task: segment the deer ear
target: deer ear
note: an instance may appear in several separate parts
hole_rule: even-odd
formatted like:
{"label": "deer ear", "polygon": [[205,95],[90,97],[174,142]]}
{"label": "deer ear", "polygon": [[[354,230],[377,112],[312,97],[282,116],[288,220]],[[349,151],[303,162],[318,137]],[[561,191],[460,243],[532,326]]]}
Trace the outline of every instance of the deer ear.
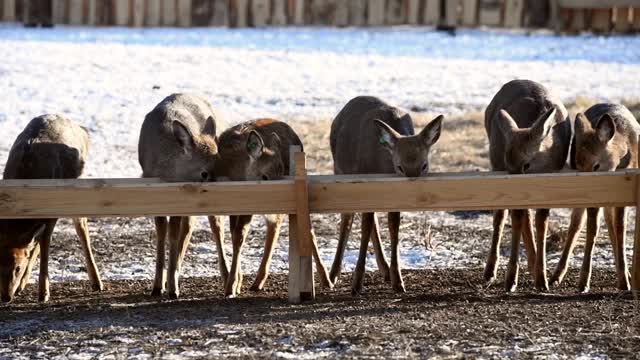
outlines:
{"label": "deer ear", "polygon": [[499,127],[503,133],[505,135],[509,136],[513,133],[519,128],[517,124],[510,114],[506,110],[502,109],[498,113],[499,123]]}
{"label": "deer ear", "polygon": [[599,140],[603,143],[609,142],[614,136],[616,131],[616,127],[615,123],[609,114],[604,114],[598,121],[595,130]]}
{"label": "deer ear", "polygon": [[251,158],[256,159],[260,157],[263,153],[264,149],[264,142],[262,138],[256,130],[252,130],[249,135],[246,146],[247,150]]}
{"label": "deer ear", "polygon": [[553,126],[557,110],[555,107],[553,107],[542,115],[536,121],[532,126],[530,130],[530,138],[539,141],[541,141],[549,135]]}
{"label": "deer ear", "polygon": [[213,116],[210,116],[206,119],[205,124],[203,129],[203,133],[211,136],[214,137],[216,136],[216,125],[215,120]]}
{"label": "deer ear", "polygon": [[433,120],[422,130],[420,134],[426,146],[431,146],[437,142],[441,134],[442,124],[444,117],[443,115],[440,115]]}
{"label": "deer ear", "polygon": [[172,124],[173,134],[176,140],[181,147],[186,151],[191,150],[195,144],[193,136],[191,132],[181,122],[173,120]]}
{"label": "deer ear", "polygon": [[282,144],[282,141],[280,137],[276,132],[272,132],[271,134],[273,141],[273,149],[271,150],[279,150]]}
{"label": "deer ear", "polygon": [[575,125],[574,123],[576,135],[582,136],[583,135],[588,131],[593,130],[592,126],[590,122],[584,113],[577,113],[575,121]]}
{"label": "deer ear", "polygon": [[395,146],[400,135],[392,128],[384,122],[378,119],[374,119],[374,124],[376,125],[378,137],[378,140],[381,145],[389,150],[393,150]]}

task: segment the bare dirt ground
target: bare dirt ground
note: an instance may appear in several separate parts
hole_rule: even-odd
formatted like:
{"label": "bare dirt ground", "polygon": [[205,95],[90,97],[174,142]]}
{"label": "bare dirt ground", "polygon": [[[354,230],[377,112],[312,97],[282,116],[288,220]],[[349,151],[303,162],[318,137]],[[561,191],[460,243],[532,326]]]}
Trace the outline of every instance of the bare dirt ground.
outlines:
{"label": "bare dirt ground", "polygon": [[[184,269],[187,276],[201,275],[182,279],[180,301],[157,300],[148,296],[151,280],[116,280],[152,273],[155,250],[152,224],[146,219],[91,219],[90,228],[99,268],[112,274],[103,293],[91,293],[87,281],[65,281],[65,273],[85,272],[78,255],[80,250],[69,220],[60,222],[52,246],[51,270],[55,281],[51,287],[52,302],[38,305],[35,285],[31,283],[12,305],[0,307],[0,358],[79,358],[220,357],[266,357],[289,358],[314,357],[420,357],[457,358],[477,357],[638,358],[640,353],[640,304],[615,289],[611,253],[604,226],[596,250],[596,262],[590,294],[576,294],[575,287],[582,246],[578,246],[572,269],[562,286],[547,294],[532,292],[525,261],[521,259],[520,288],[516,294],[504,294],[501,282],[489,288],[481,287],[482,269],[491,234],[491,218],[488,212],[403,214],[401,237],[404,252],[430,247],[434,258],[427,259],[423,270],[404,271],[408,293],[397,295],[372,272],[367,273],[364,296],[350,297],[350,273],[344,273],[336,290],[319,289],[316,303],[295,306],[287,305],[285,269],[276,266],[264,293],[243,293],[239,299],[224,299],[209,234],[202,226],[194,234]],[[445,130],[432,156],[434,171],[483,171],[489,169],[482,112],[445,119]],[[330,118],[309,122],[292,123],[304,141],[310,172],[317,174],[331,173],[332,161],[328,146]],[[335,249],[338,215],[313,216],[313,223],[327,266]],[[261,255],[264,225],[251,230],[245,253],[245,289],[249,286]],[[549,238],[550,270],[554,268],[568,222],[566,211],[553,213],[554,230]],[[286,256],[287,230],[285,225],[276,253],[276,265]],[[593,102],[581,98],[569,108],[572,114],[587,108]],[[437,114],[417,115],[420,128]],[[509,254],[508,227],[501,254]],[[640,104],[627,104],[639,118]],[[358,222],[353,225],[352,239],[357,237]],[[352,240],[348,248],[355,251],[358,242]]]}

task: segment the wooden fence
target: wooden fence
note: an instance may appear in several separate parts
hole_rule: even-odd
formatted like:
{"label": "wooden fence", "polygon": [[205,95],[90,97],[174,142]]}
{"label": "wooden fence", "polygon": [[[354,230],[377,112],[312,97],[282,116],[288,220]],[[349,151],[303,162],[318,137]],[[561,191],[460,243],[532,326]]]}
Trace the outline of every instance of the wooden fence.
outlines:
{"label": "wooden fence", "polygon": [[[111,25],[140,27],[171,26],[227,26],[231,27],[305,25],[348,26],[375,26],[409,24],[439,26],[445,28],[485,26],[514,28],[525,27],[535,23],[547,24],[558,30],[580,31],[584,30],[628,32],[640,31],[640,0],[549,0],[550,11],[537,11],[535,6],[527,5],[540,0],[428,0],[101,0],[0,0],[1,19],[5,21],[23,21],[28,24],[45,23],[81,25]],[[543,16],[543,20],[531,18]]]}
{"label": "wooden fence", "polygon": [[[572,173],[521,175],[507,175],[503,173],[436,174],[423,178],[411,179],[378,175],[364,176],[306,176],[304,153],[298,152],[293,155],[295,174],[287,180],[264,182],[195,183],[165,183],[152,179],[13,180],[0,181],[0,218],[21,218],[138,216],[264,214],[279,213],[290,214],[289,269],[289,300],[294,303],[314,298],[310,213],[335,213],[389,211],[464,210],[515,208],[575,208],[609,206],[640,206],[640,170],[635,169],[606,173]],[[632,287],[634,291],[640,290],[640,211],[636,211],[636,232],[632,268]]]}

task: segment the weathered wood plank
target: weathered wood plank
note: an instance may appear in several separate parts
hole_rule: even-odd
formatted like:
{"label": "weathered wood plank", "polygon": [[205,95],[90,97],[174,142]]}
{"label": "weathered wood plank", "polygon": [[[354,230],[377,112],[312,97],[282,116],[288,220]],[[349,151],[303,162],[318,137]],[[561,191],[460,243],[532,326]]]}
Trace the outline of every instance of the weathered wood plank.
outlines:
{"label": "weathered wood plank", "polygon": [[249,24],[249,0],[234,0],[235,6],[234,12],[235,18],[235,23],[234,23],[236,27],[247,27]]}
{"label": "weathered wood plank", "polygon": [[366,24],[366,0],[352,0],[348,1],[349,7],[349,24],[353,26],[362,26]]}
{"label": "weathered wood plank", "polygon": [[129,6],[130,4],[129,0],[115,0],[115,25],[122,26],[126,26],[130,25],[130,10]]}
{"label": "weathered wood plank", "polygon": [[461,23],[465,26],[474,26],[477,24],[478,12],[478,0],[462,0],[462,19]]}
{"label": "weathered wood plank", "polygon": [[270,16],[270,0],[252,0],[251,11],[252,18],[252,22],[253,26],[257,27],[261,27],[265,26],[269,24]]}
{"label": "weathered wood plank", "polygon": [[592,9],[591,25],[591,29],[596,32],[609,32],[611,29],[611,23],[612,9]]}
{"label": "weathered wood plank", "polygon": [[337,1],[335,7],[334,25],[340,27],[349,26],[349,6],[348,2],[344,1]]}
{"label": "weathered wood plank", "polygon": [[209,26],[212,20],[213,9],[212,7],[213,5],[211,0],[192,0],[192,26]]}
{"label": "weathered wood plank", "polygon": [[635,7],[637,8],[633,8],[633,20],[632,29],[636,31],[640,31],[640,7]]}
{"label": "weathered wood plank", "polygon": [[62,24],[66,23],[66,1],[64,0],[53,0],[52,3],[52,19],[54,24]]}
{"label": "weathered wood plank", "polygon": [[523,15],[524,7],[524,0],[506,0],[505,4],[504,19],[504,26],[511,28],[518,28],[522,26]]}
{"label": "weathered wood plank", "polygon": [[446,0],[445,15],[445,25],[450,27],[454,27],[458,25],[459,17],[458,9],[460,4],[460,0]]}
{"label": "weathered wood plank", "polygon": [[453,210],[468,210],[514,208],[548,208],[618,206],[631,206],[635,204],[634,195],[637,171],[615,173],[582,175],[561,174],[530,176],[447,176],[417,179],[412,181],[397,178],[393,179],[334,181],[316,181],[310,176],[310,210],[314,213],[390,211]]}
{"label": "weathered wood plank", "polygon": [[2,20],[5,21],[16,21],[17,17],[16,16],[16,4],[15,0],[5,0],[3,1],[2,12]]}
{"label": "weathered wood plank", "polygon": [[631,7],[640,6],[640,0],[605,0],[607,1],[599,0],[556,0],[560,7],[593,9],[596,8],[607,8],[620,7],[624,6]]}
{"label": "weathered wood plank", "polygon": [[145,23],[146,26],[155,27],[160,25],[162,9],[161,5],[160,0],[147,0],[146,4],[147,6],[146,12],[147,12]]}
{"label": "weathered wood plank", "polygon": [[480,0],[479,7],[479,24],[487,26],[498,26],[502,24],[502,17],[501,4],[499,0]]}
{"label": "weathered wood plank", "polygon": [[145,19],[146,15],[145,6],[145,0],[132,0],[132,25],[135,27],[141,27],[145,25]]}
{"label": "weathered wood plank", "polygon": [[88,0],[87,19],[86,21],[87,25],[94,26],[98,24],[98,19],[97,15],[98,9],[98,3],[97,5],[98,0]]}
{"label": "weathered wood plank", "polygon": [[421,1],[419,0],[408,0],[407,9],[407,23],[413,25],[419,24],[420,22],[420,9]]}
{"label": "weathered wood plank", "polygon": [[178,26],[183,27],[190,27],[192,23],[192,0],[178,0]]}
{"label": "weathered wood plank", "polygon": [[631,13],[631,8],[627,7],[619,7],[615,9],[616,11],[616,19],[614,28],[616,32],[622,33],[626,33],[632,30],[632,19],[630,19]]}
{"label": "weathered wood plank", "polygon": [[440,0],[426,0],[424,11],[423,20],[424,18],[424,24],[429,25],[439,25],[441,21],[441,6]]}
{"label": "weathered wood plank", "polygon": [[367,6],[368,13],[367,24],[370,26],[380,26],[384,25],[385,17],[385,0],[368,0],[368,8]]}
{"label": "weathered wood plank", "polygon": [[306,11],[305,4],[305,0],[294,0],[293,7],[293,24],[298,26],[306,24],[305,23],[305,15]]}
{"label": "weathered wood plank", "polygon": [[403,24],[407,22],[407,10],[404,5],[403,0],[387,0],[386,13],[386,25],[398,25]]}
{"label": "weathered wood plank", "polygon": [[83,9],[84,5],[84,0],[68,0],[69,10],[69,24],[74,25],[82,25],[84,22],[84,13]]}
{"label": "weathered wood plank", "polygon": [[162,0],[162,25],[167,26],[175,26],[177,22],[177,9],[175,0]]}
{"label": "weathered wood plank", "polygon": [[229,6],[227,0],[213,0],[213,14],[211,22],[211,26],[217,26],[224,27],[229,26],[230,21],[229,16]]}
{"label": "weathered wood plank", "polygon": [[283,26],[288,24],[287,11],[287,4],[286,0],[273,0],[273,11],[271,22],[272,25]]}

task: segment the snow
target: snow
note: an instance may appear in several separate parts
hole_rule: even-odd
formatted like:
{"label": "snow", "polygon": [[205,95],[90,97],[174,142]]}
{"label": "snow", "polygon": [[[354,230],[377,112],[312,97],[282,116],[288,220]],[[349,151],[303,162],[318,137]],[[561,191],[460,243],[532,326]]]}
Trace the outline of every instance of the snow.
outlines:
{"label": "snow", "polygon": [[[139,177],[141,172],[137,159],[138,132],[145,114],[167,95],[174,92],[191,92],[203,94],[233,122],[268,116],[295,122],[332,118],[351,97],[362,94],[378,95],[396,104],[418,112],[454,114],[483,108],[503,83],[514,78],[529,78],[545,84],[567,102],[582,97],[611,101],[640,99],[640,37],[598,36],[557,37],[549,34],[464,30],[455,37],[426,28],[354,29],[145,29],[58,27],[54,29],[26,29],[12,25],[0,25],[0,87],[4,96],[0,104],[0,126],[4,130],[0,142],[0,158],[6,159],[14,139],[32,117],[52,111],[65,114],[89,129],[92,144],[85,174],[89,177]],[[480,266],[483,246],[476,246],[473,254],[449,244],[441,244],[441,248],[402,247],[403,268]],[[151,251],[133,262],[100,265],[105,279],[151,279],[154,257]],[[211,266],[211,259],[217,256],[211,242],[193,244],[198,261],[186,262],[183,273],[187,276],[209,276],[217,274],[217,268]],[[51,275],[54,280],[86,279],[81,258],[77,254],[58,261],[52,258]],[[279,242],[271,270],[286,271],[286,242]],[[259,263],[260,247],[246,249],[245,271],[254,272]],[[331,264],[337,239],[331,239],[321,252],[325,264]],[[345,271],[352,271],[358,251],[351,249],[345,255]],[[490,228],[490,218],[483,215],[478,228]],[[456,221],[452,216],[440,215],[432,221]],[[136,231],[115,226],[108,231]],[[368,260],[368,269],[375,269],[375,260]],[[609,264],[612,258],[608,256],[598,263]],[[201,222],[198,229],[207,227]]]}

